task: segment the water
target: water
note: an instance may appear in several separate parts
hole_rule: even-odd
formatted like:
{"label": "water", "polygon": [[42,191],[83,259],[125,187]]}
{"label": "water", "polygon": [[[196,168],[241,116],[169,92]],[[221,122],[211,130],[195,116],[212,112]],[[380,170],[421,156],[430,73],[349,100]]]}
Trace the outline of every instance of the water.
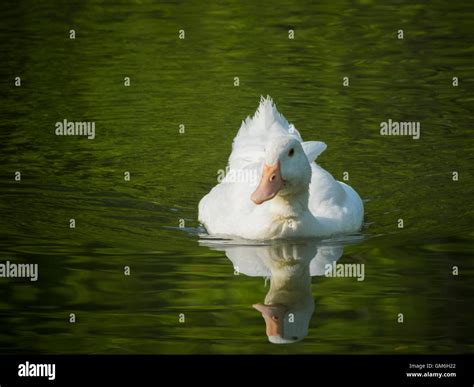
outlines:
{"label": "water", "polygon": [[[427,6],[411,1],[382,5],[369,1],[316,5],[304,2],[267,6],[227,2],[216,4],[137,1],[114,6],[98,2],[45,4],[7,1],[2,6],[0,29],[1,75],[0,261],[39,263],[39,280],[0,279],[0,353],[457,353],[474,351],[473,321],[473,143],[472,139],[474,4],[434,1]],[[362,195],[366,209],[365,225],[359,236],[309,243],[314,251],[336,250],[342,254],[336,263],[365,264],[365,279],[305,276],[315,308],[308,321],[308,336],[299,343],[275,346],[267,341],[264,318],[251,305],[264,302],[271,283],[264,270],[234,275],[234,263],[226,256],[234,247],[232,242],[202,240],[197,219],[198,200],[216,183],[217,170],[225,168],[232,140],[243,118],[255,111],[260,95],[272,95],[280,111],[299,129],[304,139],[325,141],[329,148],[317,161],[339,180],[347,170],[350,184]],[[96,139],[54,136],[54,124],[63,120],[96,122]],[[385,120],[421,121],[421,138],[379,136],[379,124]],[[260,255],[283,254],[295,245],[282,241],[275,246],[261,245],[245,250],[243,259],[261,261]],[[304,251],[293,264],[306,273],[309,264]],[[350,88],[341,87],[343,76],[350,77]],[[15,76],[21,76],[21,87],[13,87]],[[459,87],[452,87],[452,76],[459,76]],[[178,30],[185,29],[186,39],[178,40]],[[295,40],[288,40],[288,29],[295,30]],[[404,29],[404,40],[397,40],[397,30]],[[21,171],[21,182],[14,181],[14,171]],[[76,219],[76,229],[69,229],[70,218]],[[76,313],[76,324],[69,323],[70,313]],[[76,40],[69,39],[69,29],[75,29]],[[452,171],[459,172],[459,181],[452,181]],[[397,323],[398,313],[404,314],[404,324]],[[131,87],[124,87],[124,77],[130,77]],[[130,266],[131,276],[124,276],[124,266]],[[459,276],[452,276],[453,266],[459,266]],[[179,124],[185,124],[185,134],[179,134]],[[234,87],[234,77],[239,77],[240,87]],[[127,170],[132,180],[123,180]],[[405,228],[397,228],[401,217]],[[180,218],[187,227],[179,229]],[[185,323],[177,321],[183,312]]]}

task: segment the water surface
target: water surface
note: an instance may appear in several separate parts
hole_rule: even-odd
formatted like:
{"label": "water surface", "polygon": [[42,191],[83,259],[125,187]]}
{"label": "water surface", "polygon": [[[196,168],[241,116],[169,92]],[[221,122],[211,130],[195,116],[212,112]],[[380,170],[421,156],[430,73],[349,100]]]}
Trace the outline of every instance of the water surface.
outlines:
{"label": "water surface", "polygon": [[[52,5],[30,1],[5,1],[0,12],[0,127],[0,261],[39,263],[39,280],[0,279],[0,353],[457,353],[474,351],[473,320],[473,144],[472,140],[474,5],[453,1],[375,3],[371,1],[329,3],[291,2],[268,6],[228,1],[217,4],[139,1],[114,5],[100,1],[62,2]],[[215,249],[200,241],[197,202],[216,182],[218,170],[225,167],[233,139],[243,118],[255,111],[261,95],[272,95],[280,111],[299,129],[304,139],[325,141],[329,147],[317,161],[339,180],[349,171],[349,182],[365,200],[365,225],[359,236],[319,242],[318,246],[342,249],[338,263],[365,264],[365,279],[310,277],[314,306],[307,337],[298,343],[278,346],[268,343],[263,318],[251,305],[265,300],[270,284],[263,276],[237,275],[224,247]],[[63,120],[96,122],[96,139],[54,136],[54,124]],[[421,122],[421,138],[379,136],[379,124],[385,120]],[[350,78],[350,87],[341,86],[344,75]],[[69,324],[69,313],[76,313],[76,324]],[[14,181],[14,171],[21,171],[22,181]],[[295,30],[295,40],[288,40],[288,29]],[[14,77],[21,76],[21,87],[14,87]],[[69,219],[75,218],[77,228],[69,229]],[[185,40],[178,40],[178,30],[185,30]],[[397,39],[397,30],[404,29],[404,40]],[[452,77],[459,77],[459,87],[452,87]],[[76,40],[69,39],[70,28],[76,31]],[[124,87],[124,77],[130,77],[131,87]],[[131,276],[124,276],[124,266],[130,266]],[[459,276],[452,276],[453,266],[459,266]],[[404,314],[403,325],[397,322],[399,312]],[[132,175],[130,181],[123,180],[126,170]],[[458,182],[452,179],[453,170],[459,173]],[[404,228],[398,228],[398,220],[403,218]]]}

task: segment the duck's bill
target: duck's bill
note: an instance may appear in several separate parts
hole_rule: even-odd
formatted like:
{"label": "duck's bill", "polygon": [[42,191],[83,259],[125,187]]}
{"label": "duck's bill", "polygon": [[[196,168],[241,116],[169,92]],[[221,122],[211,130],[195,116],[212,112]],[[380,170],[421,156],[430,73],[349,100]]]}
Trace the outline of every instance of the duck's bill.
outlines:
{"label": "duck's bill", "polygon": [[266,201],[273,199],[284,185],[283,179],[281,175],[280,166],[280,162],[278,161],[273,165],[269,165],[265,164],[263,170],[262,177],[258,186],[251,196],[251,200],[257,205],[261,204]]}
{"label": "duck's bill", "polygon": [[259,303],[252,306],[256,309],[261,312],[266,324],[266,333],[268,337],[272,337],[281,336],[283,333],[283,321],[286,311],[286,307],[279,305],[267,305]]}

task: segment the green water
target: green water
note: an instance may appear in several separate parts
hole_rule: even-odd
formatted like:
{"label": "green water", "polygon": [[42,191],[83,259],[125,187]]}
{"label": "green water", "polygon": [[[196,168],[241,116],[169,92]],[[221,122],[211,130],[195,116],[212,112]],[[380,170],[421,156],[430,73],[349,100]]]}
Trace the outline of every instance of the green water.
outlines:
{"label": "green water", "polygon": [[[456,1],[402,2],[343,1],[316,5],[309,2],[254,4],[250,2],[141,2],[56,2],[54,6],[32,1],[4,1],[0,7],[0,179],[0,261],[38,263],[39,281],[0,278],[0,353],[461,353],[474,351],[473,318],[473,155],[472,124],[474,76],[474,5]],[[197,206],[200,199],[216,182],[218,169],[225,168],[232,141],[243,119],[256,110],[260,95],[272,95],[280,111],[298,128],[305,140],[323,140],[329,147],[317,162],[340,180],[349,171],[349,184],[361,194],[366,208],[365,224],[360,236],[319,243],[345,249],[338,263],[365,263],[365,280],[316,276],[310,281],[315,306],[307,337],[299,343],[279,346],[268,343],[263,318],[251,305],[263,301],[270,287],[264,278],[236,274],[223,248],[215,249],[200,241]],[[56,121],[95,121],[96,139],[54,135]],[[385,120],[421,122],[421,138],[379,135],[379,124]],[[344,75],[350,78],[350,87],[341,85]],[[185,30],[185,40],[178,39],[178,30]],[[288,29],[295,30],[295,39],[288,39]],[[459,86],[453,88],[452,77],[459,77]],[[70,312],[76,314],[76,323],[69,323]],[[124,266],[130,266],[131,276],[124,276]],[[21,76],[21,88],[14,85],[16,76]],[[404,39],[397,39],[397,30],[404,30]],[[15,171],[21,171],[21,181],[15,181]],[[453,181],[453,170],[459,172],[459,181]],[[77,226],[71,230],[69,219],[74,218]],[[131,172],[130,182],[123,179],[126,171]],[[130,77],[130,87],[124,86],[124,77]],[[179,124],[185,125],[185,134],[179,134]],[[404,323],[397,323],[398,314],[403,313]],[[75,29],[75,40],[69,39],[70,30]],[[453,266],[459,267],[459,275],[453,276]],[[182,218],[186,228],[178,228]]]}

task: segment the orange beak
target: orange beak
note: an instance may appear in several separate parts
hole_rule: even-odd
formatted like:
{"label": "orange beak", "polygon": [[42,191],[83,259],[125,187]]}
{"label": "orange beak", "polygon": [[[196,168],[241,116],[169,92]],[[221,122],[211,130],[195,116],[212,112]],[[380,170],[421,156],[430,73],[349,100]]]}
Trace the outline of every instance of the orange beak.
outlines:
{"label": "orange beak", "polygon": [[275,164],[270,166],[266,164],[264,165],[262,177],[259,184],[257,188],[251,196],[251,200],[256,204],[259,205],[266,201],[273,199],[279,191],[284,185],[284,181],[281,175],[279,159]]}
{"label": "orange beak", "polygon": [[256,309],[261,312],[266,324],[266,332],[267,336],[282,336],[282,331],[283,321],[286,311],[286,307],[279,305],[266,305],[259,303],[252,306]]}

